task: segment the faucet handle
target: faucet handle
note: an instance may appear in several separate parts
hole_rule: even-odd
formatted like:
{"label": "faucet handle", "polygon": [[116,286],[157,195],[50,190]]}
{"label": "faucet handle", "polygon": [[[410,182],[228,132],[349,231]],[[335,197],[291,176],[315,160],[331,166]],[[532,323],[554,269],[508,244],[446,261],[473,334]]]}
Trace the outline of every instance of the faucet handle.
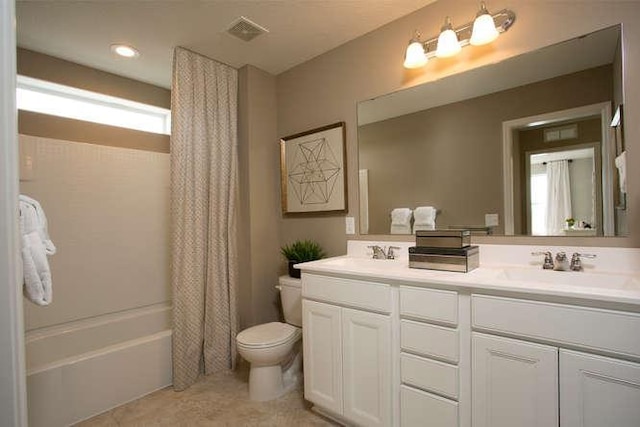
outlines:
{"label": "faucet handle", "polygon": [[387,255],[384,248],[378,245],[373,245],[371,246],[366,246],[370,249],[372,249],[373,253],[373,258],[376,259],[386,259]]}
{"label": "faucet handle", "polygon": [[597,257],[597,255],[593,254],[579,253],[575,253],[572,255],[572,259],[574,257],[583,258],[587,258],[592,259]]}
{"label": "faucet handle", "polygon": [[596,258],[596,254],[583,254],[579,253],[575,252],[577,253],[573,253],[570,267],[571,271],[577,271],[575,272],[583,271],[583,265],[582,267],[581,257],[588,258]]}
{"label": "faucet handle", "polygon": [[531,255],[536,256],[543,255],[545,256],[543,264],[543,269],[547,270],[548,269],[553,269],[554,267],[553,259],[552,254],[550,251],[541,251],[539,252],[532,252]]}
{"label": "faucet handle", "polygon": [[389,246],[387,250],[387,259],[395,259],[395,255],[394,250],[399,250],[402,248],[394,246]]}

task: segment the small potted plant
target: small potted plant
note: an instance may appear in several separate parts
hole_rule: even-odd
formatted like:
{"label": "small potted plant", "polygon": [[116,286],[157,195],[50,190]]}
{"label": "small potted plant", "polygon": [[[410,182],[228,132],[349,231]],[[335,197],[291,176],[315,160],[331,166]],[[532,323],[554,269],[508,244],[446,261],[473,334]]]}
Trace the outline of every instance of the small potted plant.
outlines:
{"label": "small potted plant", "polygon": [[298,240],[291,244],[283,246],[281,250],[282,255],[288,260],[288,271],[290,277],[300,278],[301,274],[300,270],[293,267],[294,264],[322,259],[325,255],[324,251],[317,242],[310,240]]}
{"label": "small potted plant", "polygon": [[575,222],[576,222],[574,218],[568,218],[565,220],[567,225],[567,229],[573,229]]}

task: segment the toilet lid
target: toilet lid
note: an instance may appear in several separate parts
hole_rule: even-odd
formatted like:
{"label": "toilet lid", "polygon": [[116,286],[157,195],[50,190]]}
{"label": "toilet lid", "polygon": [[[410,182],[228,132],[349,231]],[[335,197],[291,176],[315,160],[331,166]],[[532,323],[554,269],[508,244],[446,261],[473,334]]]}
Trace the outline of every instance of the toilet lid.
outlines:
{"label": "toilet lid", "polygon": [[299,328],[286,323],[276,322],[268,323],[254,326],[244,330],[237,335],[237,342],[242,345],[249,347],[266,347],[278,345],[291,339],[299,335]]}

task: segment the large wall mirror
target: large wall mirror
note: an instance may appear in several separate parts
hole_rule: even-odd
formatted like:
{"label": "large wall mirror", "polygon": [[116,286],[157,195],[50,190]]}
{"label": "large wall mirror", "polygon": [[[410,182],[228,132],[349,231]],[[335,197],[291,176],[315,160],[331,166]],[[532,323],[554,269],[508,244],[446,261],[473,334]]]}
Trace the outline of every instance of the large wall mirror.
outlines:
{"label": "large wall mirror", "polygon": [[410,234],[421,228],[471,228],[476,234],[564,236],[622,236],[626,234],[625,184],[620,185],[619,169],[625,158],[622,124],[621,115],[623,102],[621,28],[615,26],[484,67],[358,103],[360,234]]}

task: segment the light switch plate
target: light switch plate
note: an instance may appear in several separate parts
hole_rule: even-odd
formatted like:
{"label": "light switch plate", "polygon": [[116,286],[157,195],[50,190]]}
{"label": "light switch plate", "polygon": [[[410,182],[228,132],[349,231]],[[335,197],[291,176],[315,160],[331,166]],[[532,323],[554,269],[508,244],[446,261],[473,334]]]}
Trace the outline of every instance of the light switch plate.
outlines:
{"label": "light switch plate", "polygon": [[345,219],[345,231],[347,235],[351,235],[355,234],[355,218],[350,216],[346,216]]}
{"label": "light switch plate", "polygon": [[495,227],[499,225],[499,216],[496,212],[492,214],[485,214],[485,226],[490,227]]}

